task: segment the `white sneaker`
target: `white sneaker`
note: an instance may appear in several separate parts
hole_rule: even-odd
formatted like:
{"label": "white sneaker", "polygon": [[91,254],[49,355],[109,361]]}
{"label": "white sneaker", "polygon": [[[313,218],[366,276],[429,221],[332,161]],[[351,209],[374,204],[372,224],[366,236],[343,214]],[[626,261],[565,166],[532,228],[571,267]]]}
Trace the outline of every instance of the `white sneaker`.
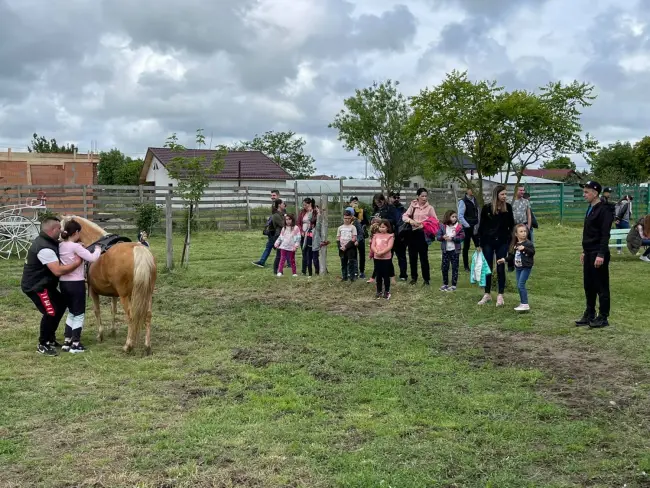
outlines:
{"label": "white sneaker", "polygon": [[645,262],[650,262],[650,258],[646,256],[641,256],[640,259],[641,260]]}
{"label": "white sneaker", "polygon": [[492,301],[492,297],[488,294],[485,294],[482,299],[478,302],[478,305],[484,305]]}
{"label": "white sneaker", "polygon": [[294,277],[294,278],[299,276],[297,275],[299,274],[293,274],[292,277]]}
{"label": "white sneaker", "polygon": [[282,277],[283,276],[282,272],[278,272],[277,275],[277,277]]}
{"label": "white sneaker", "polygon": [[519,312],[523,312],[530,311],[530,307],[529,304],[521,304],[513,310]]}

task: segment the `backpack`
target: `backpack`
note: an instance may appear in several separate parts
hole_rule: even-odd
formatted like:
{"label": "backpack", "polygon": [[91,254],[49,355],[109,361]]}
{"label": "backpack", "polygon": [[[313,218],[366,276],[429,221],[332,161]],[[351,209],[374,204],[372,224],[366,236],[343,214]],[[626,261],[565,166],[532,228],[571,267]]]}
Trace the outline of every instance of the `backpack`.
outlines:
{"label": "backpack", "polygon": [[275,230],[272,221],[272,217],[273,216],[269,217],[266,223],[263,231],[263,235],[268,236],[274,233]]}

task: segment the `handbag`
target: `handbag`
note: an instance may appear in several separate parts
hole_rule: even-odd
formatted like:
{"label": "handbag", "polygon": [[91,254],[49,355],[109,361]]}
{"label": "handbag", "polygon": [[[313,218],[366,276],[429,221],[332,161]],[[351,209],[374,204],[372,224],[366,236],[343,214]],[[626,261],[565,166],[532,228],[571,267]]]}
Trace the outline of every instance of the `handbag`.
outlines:
{"label": "handbag", "polygon": [[273,229],[272,228],[272,217],[269,217],[263,230],[263,235],[268,236],[270,235]]}
{"label": "handbag", "polygon": [[[411,224],[402,220],[398,226],[397,235],[398,238],[403,241],[409,239],[412,234],[413,229]],[[410,217],[412,220],[415,211],[415,207],[414,206]]]}

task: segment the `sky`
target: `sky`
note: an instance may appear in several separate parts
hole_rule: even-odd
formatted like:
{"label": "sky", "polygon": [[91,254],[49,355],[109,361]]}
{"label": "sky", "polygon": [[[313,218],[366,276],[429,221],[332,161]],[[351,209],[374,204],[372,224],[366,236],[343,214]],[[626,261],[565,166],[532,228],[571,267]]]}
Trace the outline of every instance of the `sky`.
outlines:
{"label": "sky", "polygon": [[133,157],[143,157],[148,147],[162,146],[170,135],[176,132],[182,144],[193,146],[195,129],[202,128],[211,144],[230,144],[270,130],[292,130],[307,141],[306,149],[316,160],[317,173],[359,177],[365,174],[365,159],[343,149],[335,130],[327,127],[354,91],[388,79],[399,81],[401,89],[408,97],[439,83],[450,70],[467,70],[471,79],[491,79],[508,89],[535,90],[553,80],[593,82],[598,98],[583,114],[583,128],[605,145],[620,140],[635,141],[650,133],[650,0],[209,0],[0,0],[0,151],[25,151],[33,133],[78,145],[80,152],[116,148]]}

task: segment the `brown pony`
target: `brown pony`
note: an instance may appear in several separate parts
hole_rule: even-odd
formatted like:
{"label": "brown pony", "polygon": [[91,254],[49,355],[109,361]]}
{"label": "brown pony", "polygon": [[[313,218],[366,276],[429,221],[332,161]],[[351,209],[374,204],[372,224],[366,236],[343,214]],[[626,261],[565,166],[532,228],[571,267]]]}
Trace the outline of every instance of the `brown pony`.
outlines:
{"label": "brown pony", "polygon": [[[112,336],[116,335],[116,322],[117,298],[119,298],[125,311],[128,323],[128,330],[126,343],[123,349],[127,353],[132,350],[137,341],[141,328],[146,324],[145,347],[145,355],[151,354],[150,332],[152,312],[152,299],[157,273],[155,259],[147,247],[139,243],[121,242],[112,246],[96,261],[90,264],[88,275],[88,287],[98,325],[98,340],[103,341],[103,326],[101,321],[99,296],[112,297]],[[62,229],[68,221],[74,219],[81,224],[80,242],[87,247],[108,233],[92,221],[76,216],[63,216],[61,223]]]}

